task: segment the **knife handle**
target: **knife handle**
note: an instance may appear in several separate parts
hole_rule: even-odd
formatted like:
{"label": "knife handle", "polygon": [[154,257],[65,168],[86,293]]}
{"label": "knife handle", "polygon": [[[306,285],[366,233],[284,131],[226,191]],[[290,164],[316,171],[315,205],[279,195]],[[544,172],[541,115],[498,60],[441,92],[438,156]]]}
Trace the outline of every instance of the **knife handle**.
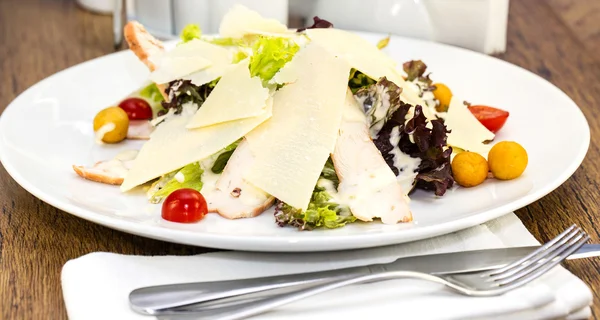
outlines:
{"label": "knife handle", "polygon": [[[245,279],[222,281],[173,284],[139,288],[132,291],[129,296],[130,305],[133,310],[141,314],[154,315],[184,314],[193,311],[184,307],[197,304],[209,305],[211,300],[227,298],[227,303],[233,304],[248,301],[249,294],[262,292],[268,290],[269,295],[280,294],[299,287],[313,285],[372,273],[372,268],[366,267],[345,268],[345,269],[297,274]],[[255,294],[251,296],[252,300],[262,297]],[[223,306],[223,300],[219,300],[219,305]]]}

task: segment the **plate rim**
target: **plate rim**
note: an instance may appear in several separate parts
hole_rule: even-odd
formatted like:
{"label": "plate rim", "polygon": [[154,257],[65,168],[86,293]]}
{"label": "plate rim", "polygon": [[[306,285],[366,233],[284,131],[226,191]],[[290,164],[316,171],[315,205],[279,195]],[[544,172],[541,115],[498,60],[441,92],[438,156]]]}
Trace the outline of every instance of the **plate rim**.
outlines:
{"label": "plate rim", "polygon": [[[579,169],[589,150],[591,139],[591,131],[584,113],[574,100],[556,85],[527,69],[495,57],[460,47],[437,42],[392,35],[392,37],[405,41],[445,47],[449,50],[459,50],[461,54],[476,55],[495,63],[500,62],[506,66],[527,74],[542,85],[549,86],[560,94],[576,108],[578,120],[582,121],[585,136],[581,137],[583,141],[579,149],[568,166],[550,182],[540,187],[537,191],[498,207],[453,220],[422,228],[409,228],[393,232],[344,235],[335,235],[335,245],[324,245],[323,237],[308,237],[286,236],[285,239],[275,236],[239,236],[171,229],[156,225],[148,225],[95,213],[93,210],[87,209],[53,198],[22,176],[7,158],[4,139],[0,139],[0,161],[9,175],[24,189],[38,199],[64,212],[94,223],[119,231],[144,237],[169,242],[201,247],[229,250],[267,252],[318,252],[347,250],[385,246],[426,239],[472,227],[511,213],[544,197],[561,186]],[[127,50],[123,50],[85,61],[57,72],[37,82],[19,94],[9,103],[0,116],[0,138],[5,129],[6,115],[15,112],[18,101],[33,90],[63,73],[93,63],[120,55],[134,54]],[[382,37],[388,35],[379,33],[347,30],[357,34],[372,37]]]}

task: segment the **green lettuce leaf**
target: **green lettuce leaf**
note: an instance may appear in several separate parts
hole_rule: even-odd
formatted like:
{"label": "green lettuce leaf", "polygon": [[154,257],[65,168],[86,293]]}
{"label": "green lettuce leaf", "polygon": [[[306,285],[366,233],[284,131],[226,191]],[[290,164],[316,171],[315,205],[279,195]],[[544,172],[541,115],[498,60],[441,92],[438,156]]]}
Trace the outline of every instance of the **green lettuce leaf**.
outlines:
{"label": "green lettuce leaf", "polygon": [[352,68],[350,73],[348,85],[353,93],[355,93],[362,88],[365,88],[371,86],[371,85],[376,83],[376,81],[368,76],[353,68]]}
{"label": "green lettuce leaf", "polygon": [[148,191],[148,195],[151,203],[159,203],[171,193],[176,190],[184,188],[189,188],[201,191],[203,185],[201,177],[204,171],[198,162],[189,164],[180,169],[165,175],[155,182]]}
{"label": "green lettuce leaf", "polygon": [[182,41],[179,43],[185,43],[194,39],[200,39],[207,42],[217,45],[222,46],[247,46],[246,40],[242,38],[222,38],[206,36],[202,37],[202,32],[200,26],[196,24],[189,24],[185,26],[180,35]]}
{"label": "green lettuce leaf", "polygon": [[184,27],[184,28],[181,33],[180,37],[182,41],[182,43],[185,43],[194,39],[200,39],[202,34],[200,27],[196,24],[189,24]]}
{"label": "green lettuce leaf", "polygon": [[330,201],[331,197],[327,191],[321,187],[316,187],[312,194],[311,201],[307,210],[303,211],[290,206],[282,202],[278,202],[275,215],[276,223],[281,226],[291,226],[296,227],[300,230],[312,230],[318,228],[325,228],[332,229],[342,227],[349,223],[355,222],[356,218],[351,213],[349,208]]}
{"label": "green lettuce leaf", "polygon": [[252,76],[257,76],[261,78],[265,84],[288,62],[289,62],[300,48],[296,43],[291,40],[285,38],[277,37],[260,36],[254,43],[252,46],[252,51],[253,53],[250,59],[250,72]]}
{"label": "green lettuce leaf", "polygon": [[204,41],[217,45],[224,46],[245,46],[246,44],[244,40],[243,39],[233,38],[205,38]]}
{"label": "green lettuce leaf", "polygon": [[332,162],[330,158],[325,165],[320,177],[319,183],[314,188],[309,205],[306,212],[288,205],[278,200],[275,210],[275,215],[276,223],[280,226],[291,226],[296,227],[300,230],[312,230],[318,228],[326,228],[330,229],[342,227],[349,223],[355,222],[356,218],[351,213],[348,207],[334,202],[332,196],[324,185],[330,184],[336,190],[339,182]]}
{"label": "green lettuce leaf", "polygon": [[229,145],[229,146],[223,149],[215,161],[211,168],[211,171],[216,174],[218,174],[222,173],[225,167],[231,156],[239,144],[240,140],[239,140]]}
{"label": "green lettuce leaf", "polygon": [[145,98],[149,99],[155,102],[159,102],[164,101],[164,98],[160,92],[156,84],[155,83],[151,83],[140,91],[140,95]]}
{"label": "green lettuce leaf", "polygon": [[242,50],[240,50],[234,54],[232,61],[234,64],[239,62],[243,60],[248,57],[247,53]]}

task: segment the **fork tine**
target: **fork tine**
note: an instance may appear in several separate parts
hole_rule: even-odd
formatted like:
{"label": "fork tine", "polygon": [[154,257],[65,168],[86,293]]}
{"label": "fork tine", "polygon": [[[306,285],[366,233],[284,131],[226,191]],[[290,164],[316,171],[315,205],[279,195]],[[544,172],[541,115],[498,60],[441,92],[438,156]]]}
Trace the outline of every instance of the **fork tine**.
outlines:
{"label": "fork tine", "polygon": [[512,284],[521,285],[529,282],[542,275],[555,266],[559,264],[567,258],[570,254],[574,252],[590,239],[588,235],[583,232],[582,234],[565,244],[558,250],[551,255],[547,260],[541,263],[531,264],[525,269],[520,272],[509,277],[496,282],[497,285],[502,286],[506,286]]}
{"label": "fork tine", "polygon": [[549,262],[545,263],[543,267],[539,269],[529,273],[528,275],[523,277],[521,281],[527,283],[532,281],[545,273],[559,264],[563,261],[570,255],[579,249],[583,245],[591,239],[587,234],[586,236],[578,241],[571,247],[564,252],[566,253],[562,255],[557,259],[549,260]]}
{"label": "fork tine", "polygon": [[482,274],[483,276],[487,276],[503,272],[516,266],[521,265],[525,262],[529,260],[539,254],[542,253],[565,237],[571,234],[577,227],[575,224],[573,224],[563,232],[528,255],[510,264],[505,266]]}
{"label": "fork tine", "polygon": [[546,259],[549,257],[554,257],[557,255],[553,255],[557,250],[561,250],[565,244],[570,242],[573,238],[577,238],[575,241],[586,235],[580,228],[577,228],[569,234],[558,241],[544,251],[539,253],[531,259],[519,265],[500,271],[493,271],[488,274],[492,278],[489,280],[496,280],[509,277],[515,274],[528,267],[532,264],[539,263],[542,259]]}

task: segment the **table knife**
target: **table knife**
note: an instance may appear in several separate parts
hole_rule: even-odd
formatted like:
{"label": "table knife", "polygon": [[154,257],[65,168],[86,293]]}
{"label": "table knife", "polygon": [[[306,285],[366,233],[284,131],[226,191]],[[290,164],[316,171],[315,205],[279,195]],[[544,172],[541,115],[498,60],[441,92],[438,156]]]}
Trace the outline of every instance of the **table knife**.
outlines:
{"label": "table knife", "polygon": [[[401,270],[408,271],[417,271],[436,275],[482,271],[500,267],[517,260],[540,247],[530,246],[528,247],[517,247],[466,251],[403,257],[389,263],[377,264],[332,270],[256,278],[220,281],[172,284],[146,287],[135,289],[129,295],[130,305],[132,309],[139,313],[152,315],[177,314],[186,313],[185,306],[202,303],[202,307],[210,305],[210,301],[219,299],[219,307],[228,302],[222,298],[231,298],[231,303],[239,303],[243,296],[252,293],[269,292],[269,295],[283,293],[292,288],[296,289],[300,286],[308,286],[321,282],[326,282],[368,274],[380,272]],[[600,256],[600,244],[586,244],[568,258],[568,260]],[[254,299],[262,296],[254,294]]]}

